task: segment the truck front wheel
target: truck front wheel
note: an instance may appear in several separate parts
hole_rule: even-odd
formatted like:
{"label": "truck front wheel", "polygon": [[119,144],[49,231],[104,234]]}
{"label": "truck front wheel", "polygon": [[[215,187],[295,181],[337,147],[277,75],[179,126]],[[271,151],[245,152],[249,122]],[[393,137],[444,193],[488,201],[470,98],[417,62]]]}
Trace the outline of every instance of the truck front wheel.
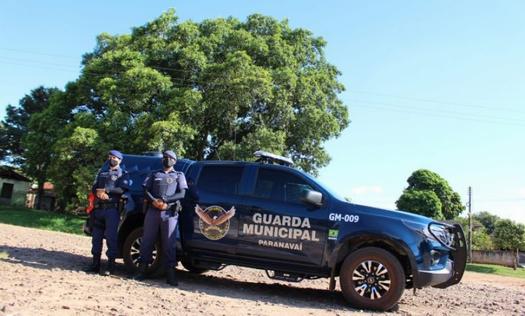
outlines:
{"label": "truck front wheel", "polygon": [[405,276],[404,271],[398,259],[389,252],[383,249],[375,247],[366,247],[358,250],[348,255],[342,265],[340,275],[340,282],[342,291],[345,298],[351,305],[361,309],[383,310],[388,310],[395,306],[399,300],[405,288]]}
{"label": "truck front wheel", "polygon": [[[142,239],[143,233],[143,227],[138,227],[131,232],[127,237],[123,245],[122,253],[124,262],[127,269],[132,274],[136,272],[138,267],[138,262],[140,251],[140,247]],[[162,266],[163,254],[160,247],[160,242],[158,237],[155,243],[153,251],[152,256],[153,261],[146,271],[149,275],[154,276],[159,276],[162,272]]]}

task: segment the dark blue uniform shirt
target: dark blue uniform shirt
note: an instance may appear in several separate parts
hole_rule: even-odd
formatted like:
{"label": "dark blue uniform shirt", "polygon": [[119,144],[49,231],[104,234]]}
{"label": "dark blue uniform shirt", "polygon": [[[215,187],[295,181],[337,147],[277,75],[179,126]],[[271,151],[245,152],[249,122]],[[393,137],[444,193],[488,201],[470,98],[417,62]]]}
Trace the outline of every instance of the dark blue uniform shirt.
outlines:
{"label": "dark blue uniform shirt", "polygon": [[111,202],[115,203],[119,202],[121,195],[129,189],[129,176],[127,172],[119,167],[113,170],[109,169],[104,169],[100,170],[95,181],[92,191],[96,194],[96,189],[104,189],[108,194],[110,199],[103,202]]}

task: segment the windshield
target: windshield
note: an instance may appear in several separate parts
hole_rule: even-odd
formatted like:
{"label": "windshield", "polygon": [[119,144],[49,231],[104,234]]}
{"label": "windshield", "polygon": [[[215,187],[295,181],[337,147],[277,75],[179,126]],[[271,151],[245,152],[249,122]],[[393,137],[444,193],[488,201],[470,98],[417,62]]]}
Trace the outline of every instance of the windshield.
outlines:
{"label": "windshield", "polygon": [[308,178],[326,191],[335,198],[342,201],[346,201],[348,202],[345,197],[344,197],[332,189],[324,183],[322,182],[318,179],[307,173],[304,173]]}

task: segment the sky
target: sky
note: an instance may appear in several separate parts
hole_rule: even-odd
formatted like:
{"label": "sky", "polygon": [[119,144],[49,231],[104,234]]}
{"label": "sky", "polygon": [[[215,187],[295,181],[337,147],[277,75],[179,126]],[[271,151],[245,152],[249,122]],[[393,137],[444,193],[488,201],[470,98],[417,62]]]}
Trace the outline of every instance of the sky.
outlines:
{"label": "sky", "polygon": [[154,19],[170,8],[175,8],[180,21],[191,20],[198,22],[207,19],[232,16],[244,21],[249,14],[258,13],[288,20],[293,28],[306,28],[327,41],[325,52],[327,60],[341,71],[339,79],[347,89],[339,96],[349,110],[351,123],[338,138],[329,141],[324,145],[332,159],[329,165],[320,170],[320,180],[337,192],[359,204],[395,209],[395,203],[407,185],[406,180],[414,170],[424,168],[437,172],[461,195],[464,205],[468,200],[468,186],[472,187],[472,212],[488,211],[502,217],[525,223],[525,57],[525,24],[523,20],[525,1],[452,1],[448,0],[418,1],[334,1],[287,0],[245,1],[107,1],[93,0],[88,2],[3,0],[0,4],[0,118],[4,117],[7,104],[16,105],[23,96],[40,85],[62,88],[79,77],[81,56],[95,48],[96,36],[101,33],[123,34]]}

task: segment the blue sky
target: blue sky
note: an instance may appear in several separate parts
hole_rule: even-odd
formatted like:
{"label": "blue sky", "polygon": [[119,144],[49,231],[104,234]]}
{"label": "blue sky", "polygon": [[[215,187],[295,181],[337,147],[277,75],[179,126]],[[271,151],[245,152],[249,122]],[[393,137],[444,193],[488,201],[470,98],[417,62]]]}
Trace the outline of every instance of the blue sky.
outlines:
{"label": "blue sky", "polygon": [[292,26],[306,28],[327,40],[326,56],[342,73],[340,80],[348,89],[340,96],[350,110],[352,122],[339,138],[328,142],[326,147],[333,161],[321,171],[320,179],[342,195],[349,197],[356,203],[391,208],[406,186],[406,178],[418,168],[427,168],[442,175],[466,202],[469,185],[473,187],[473,212],[487,211],[525,223],[525,106],[525,24],[523,20],[525,2],[521,1],[303,1],[227,1],[94,1],[84,2],[62,1],[23,1],[5,0],[0,3],[0,117],[4,117],[7,104],[16,105],[25,94],[39,85],[63,87],[66,83],[78,78],[81,55],[94,49],[96,36],[102,32],[117,34],[129,33],[132,27],[145,24],[170,8],[175,8],[180,19],[199,21],[209,18],[233,16],[243,20],[251,13],[260,13],[280,19],[287,18]]}

